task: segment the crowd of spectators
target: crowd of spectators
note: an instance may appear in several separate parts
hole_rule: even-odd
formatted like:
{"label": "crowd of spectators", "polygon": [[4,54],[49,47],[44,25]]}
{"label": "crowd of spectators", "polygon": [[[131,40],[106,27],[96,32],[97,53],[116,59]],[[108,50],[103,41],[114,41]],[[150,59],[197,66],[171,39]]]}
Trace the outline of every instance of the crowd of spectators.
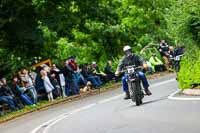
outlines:
{"label": "crowd of spectators", "polygon": [[[167,44],[165,40],[161,40],[161,41],[158,48],[160,55],[163,58],[159,59],[158,56],[155,51],[155,53],[152,53],[151,57],[148,59],[146,59],[146,63],[148,66],[148,70],[146,70],[150,73],[158,72],[162,72],[166,70],[173,71],[174,68],[175,70],[176,65],[179,65],[180,59],[178,60],[177,61],[176,57],[184,54],[184,47],[179,44],[177,44],[175,48]],[[180,70],[180,65],[179,68]]]}
{"label": "crowd of spectators", "polygon": [[[117,81],[117,79],[112,68],[112,61],[109,60],[105,66],[105,70],[101,71],[96,62],[87,63],[78,65],[76,62],[76,58],[77,57],[73,56],[63,61],[63,66],[58,68],[55,63],[51,65],[53,66],[50,66],[43,64],[37,67],[35,71],[26,69],[27,68],[23,68],[14,76],[13,76],[10,84],[7,84],[7,81],[5,77],[0,77],[0,105],[8,105],[10,111],[15,111],[20,109],[27,105],[28,106],[37,106],[37,103],[42,100],[46,100],[53,101],[57,98],[62,98],[74,95],[79,95],[82,90],[85,92],[92,89],[98,89],[104,84],[112,80]],[[87,88],[90,87],[90,89]]]}

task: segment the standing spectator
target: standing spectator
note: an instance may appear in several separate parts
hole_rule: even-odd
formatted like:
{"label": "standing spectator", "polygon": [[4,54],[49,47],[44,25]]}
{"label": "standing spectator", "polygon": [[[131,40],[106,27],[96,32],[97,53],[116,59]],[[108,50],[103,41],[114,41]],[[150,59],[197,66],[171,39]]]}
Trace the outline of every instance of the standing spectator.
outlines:
{"label": "standing spectator", "polygon": [[20,77],[23,82],[25,86],[23,87],[26,87],[28,92],[29,94],[30,92],[30,96],[31,95],[33,99],[33,103],[36,104],[38,100],[37,93],[32,80],[30,76],[29,77],[28,69],[27,71],[24,67],[24,69],[22,69],[20,76]]}
{"label": "standing spectator", "polygon": [[26,88],[24,87],[19,86],[19,84],[18,77],[14,77],[12,80],[12,88],[11,88],[13,93],[14,93],[15,96],[20,98],[23,102],[25,104],[29,105],[33,105],[33,103],[30,98],[31,97],[29,97],[24,93],[26,90]]}
{"label": "standing spectator", "polygon": [[46,92],[44,85],[44,84],[41,74],[41,70],[43,70],[43,68],[41,67],[37,67],[36,70],[37,75],[35,81],[35,87],[38,94],[38,98],[39,100],[42,99],[47,99]]}
{"label": "standing spectator", "polygon": [[47,72],[45,70],[41,70],[42,80],[43,78],[44,85],[47,95],[49,101],[53,101],[54,100],[53,97],[52,91],[55,89],[51,82],[50,81],[49,77],[47,76]]}
{"label": "standing spectator", "polygon": [[169,57],[170,59],[169,45],[164,41],[166,40],[162,40],[160,44],[159,45],[159,50],[161,55],[164,60],[164,62],[166,69],[169,69]]}
{"label": "standing spectator", "polygon": [[17,109],[16,103],[14,99],[14,95],[10,88],[7,86],[7,83],[5,78],[2,78],[0,82],[0,102],[4,104],[4,103],[8,104],[11,111],[16,111]]}
{"label": "standing spectator", "polygon": [[66,91],[65,90],[66,86],[65,79],[63,73],[60,73],[59,75],[59,79],[62,92],[62,96],[65,97],[66,97]]}
{"label": "standing spectator", "polygon": [[60,78],[59,80],[60,69],[57,68],[56,64],[53,64],[51,68],[50,73],[55,75],[55,77],[59,83]]}
{"label": "standing spectator", "polygon": [[76,82],[73,73],[74,75],[74,71],[73,69],[69,63],[69,60],[66,60],[64,63],[64,65],[62,71],[64,75],[66,83],[66,93],[69,97],[70,93],[71,90],[72,95],[80,94],[79,93],[79,89]]}

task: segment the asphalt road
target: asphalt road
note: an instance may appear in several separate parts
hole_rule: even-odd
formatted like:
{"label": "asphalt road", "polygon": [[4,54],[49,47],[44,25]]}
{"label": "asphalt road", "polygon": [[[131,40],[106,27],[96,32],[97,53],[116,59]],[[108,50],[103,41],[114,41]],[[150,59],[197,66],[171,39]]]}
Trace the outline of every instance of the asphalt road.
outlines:
{"label": "asphalt road", "polygon": [[0,133],[74,133],[142,133],[200,133],[199,119],[200,121],[200,101],[178,101],[170,100],[166,97],[173,92],[178,88],[174,75],[167,75],[169,76],[162,77],[155,80],[150,80],[151,88],[150,88],[153,94],[152,96],[146,96],[144,99],[144,104],[138,107],[130,100],[123,100],[122,92],[120,88],[94,96],[86,98],[70,103],[64,104],[42,112],[37,112],[14,121],[3,124],[0,125]]}

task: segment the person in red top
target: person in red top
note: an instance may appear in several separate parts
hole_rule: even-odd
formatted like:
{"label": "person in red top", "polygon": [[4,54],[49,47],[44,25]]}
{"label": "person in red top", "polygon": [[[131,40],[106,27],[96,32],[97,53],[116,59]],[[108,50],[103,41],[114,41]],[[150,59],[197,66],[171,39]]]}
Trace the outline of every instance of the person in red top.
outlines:
{"label": "person in red top", "polygon": [[76,56],[71,56],[70,58],[69,56],[68,62],[69,60],[69,64],[74,71],[78,71],[77,70],[78,67],[76,61],[75,63]]}

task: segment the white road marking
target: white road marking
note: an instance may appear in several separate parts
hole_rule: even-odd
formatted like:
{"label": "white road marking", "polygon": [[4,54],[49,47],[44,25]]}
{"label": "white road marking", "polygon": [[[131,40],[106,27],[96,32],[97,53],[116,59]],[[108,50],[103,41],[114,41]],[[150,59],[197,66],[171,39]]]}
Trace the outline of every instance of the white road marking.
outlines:
{"label": "white road marking", "polygon": [[110,98],[99,101],[98,103],[101,104],[114,100],[119,98],[123,96],[123,94],[121,94]]}
{"label": "white road marking", "polygon": [[173,79],[169,79],[171,80],[162,81],[164,82],[157,83],[150,85],[150,88],[156,87],[161,85],[166,84],[177,80]]}
{"label": "white road marking", "polygon": [[82,111],[85,110],[92,108],[92,107],[98,105],[96,104],[90,104],[88,105],[83,107],[75,110],[71,112],[67,115],[60,118],[51,123],[44,129],[43,133],[47,133],[50,127],[51,127],[60,121],[66,118],[71,116],[72,115]]}
{"label": "white road marking", "polygon": [[[50,128],[57,123],[62,120],[71,116],[72,115],[77,113],[91,108],[98,105],[99,104],[101,104],[106,103],[119,98],[123,96],[123,94],[119,94],[121,95],[117,95],[113,97],[102,100],[96,103],[93,103],[77,109],[70,112],[59,115],[59,116],[49,120],[50,121],[48,121],[44,123],[43,123],[30,132],[31,133],[37,133],[40,129],[44,128],[43,132],[41,133],[47,133]],[[175,81],[175,79],[170,79],[172,80],[168,80],[158,83],[152,84],[151,87],[155,87],[168,83]]]}
{"label": "white road marking", "polygon": [[200,100],[200,98],[196,97],[189,97],[191,98],[185,97],[176,97],[175,95],[179,93],[181,90],[178,90],[174,92],[168,96],[168,99],[173,100],[187,101],[196,101]]}

